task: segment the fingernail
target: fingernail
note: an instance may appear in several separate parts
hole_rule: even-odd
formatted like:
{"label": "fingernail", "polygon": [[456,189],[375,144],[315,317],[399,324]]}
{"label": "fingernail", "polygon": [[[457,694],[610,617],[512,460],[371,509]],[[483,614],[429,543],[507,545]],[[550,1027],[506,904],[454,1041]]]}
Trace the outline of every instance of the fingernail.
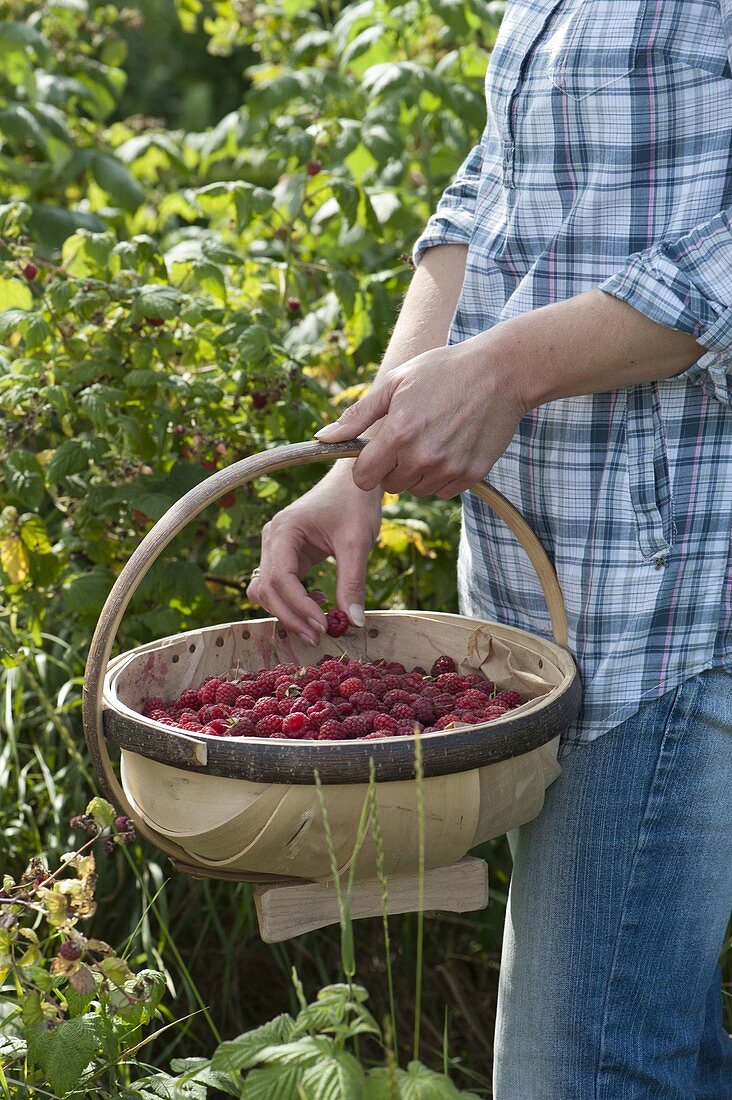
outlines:
{"label": "fingernail", "polygon": [[298,637],[310,647],[317,647],[318,642],[308,635],[304,633],[298,633]]}
{"label": "fingernail", "polygon": [[366,621],[363,607],[358,604],[350,604],[348,610],[348,615],[354,626],[361,627],[365,626]]}
{"label": "fingernail", "polygon": [[318,430],[314,435],[315,438],[319,440],[326,440],[335,432],[340,428],[340,423],[337,419],[336,421]]}
{"label": "fingernail", "polygon": [[324,624],[320,621],[314,618],[308,618],[308,622],[313,626],[316,631],[317,638],[325,632],[325,628]]}

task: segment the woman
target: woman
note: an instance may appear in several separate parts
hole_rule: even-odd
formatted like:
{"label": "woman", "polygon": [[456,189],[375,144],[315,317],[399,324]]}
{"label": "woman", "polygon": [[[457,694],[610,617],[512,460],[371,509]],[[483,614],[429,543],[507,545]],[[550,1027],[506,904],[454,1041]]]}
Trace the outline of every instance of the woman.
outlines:
{"label": "woman", "polygon": [[[263,533],[261,570],[248,592],[288,627],[315,642],[325,617],[300,583],[310,565],[332,553],[338,565],[337,603],[362,625],[367,554],[379,530],[381,490],[451,498],[485,475],[518,506],[554,560],[570,618],[570,646],[582,671],[584,711],[562,746],[563,774],[549,790],[543,814],[512,837],[514,865],[503,952],[494,1063],[496,1100],[731,1100],[732,1044],[722,1029],[718,961],[732,898],[732,389],[727,372],[732,356],[732,0],[514,0],[509,3],[486,77],[488,124],[414,248],[417,268],[373,390],[317,436],[328,443],[368,434],[372,439],[355,463],[339,462],[313,490],[275,517]],[[518,548],[481,501],[466,492],[458,573],[462,611],[548,634],[547,609]]]}

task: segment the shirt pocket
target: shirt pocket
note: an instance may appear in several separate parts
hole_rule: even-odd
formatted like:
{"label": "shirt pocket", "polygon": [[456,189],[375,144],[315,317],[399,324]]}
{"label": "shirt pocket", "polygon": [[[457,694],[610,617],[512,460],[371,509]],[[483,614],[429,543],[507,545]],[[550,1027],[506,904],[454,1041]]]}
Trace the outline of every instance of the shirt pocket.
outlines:
{"label": "shirt pocket", "polygon": [[629,387],[625,391],[625,430],[628,473],[628,489],[633,512],[640,555],[645,560],[654,562],[658,568],[664,565],[675,536],[674,511],[665,427],[661,410],[658,388],[656,382]]}
{"label": "shirt pocket", "polygon": [[600,92],[627,77],[636,68],[642,45],[644,21],[648,0],[618,0],[602,3],[597,0],[574,0],[560,10],[551,31],[548,47],[548,73],[551,83],[571,99],[581,100]]}

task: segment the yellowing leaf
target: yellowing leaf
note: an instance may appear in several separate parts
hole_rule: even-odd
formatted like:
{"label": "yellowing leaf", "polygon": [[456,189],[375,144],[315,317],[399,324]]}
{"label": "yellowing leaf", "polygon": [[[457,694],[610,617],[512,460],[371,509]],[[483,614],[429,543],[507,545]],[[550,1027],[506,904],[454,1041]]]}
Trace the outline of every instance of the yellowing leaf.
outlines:
{"label": "yellowing leaf", "polygon": [[367,391],[370,387],[370,383],[358,383],[345,388],[332,398],[332,403],[336,405],[346,404],[350,404],[361,398]]}
{"label": "yellowing leaf", "polygon": [[33,303],[33,296],[27,283],[19,279],[7,278],[0,278],[0,311],[14,308],[26,310],[31,310]]}
{"label": "yellowing leaf", "polygon": [[405,553],[411,544],[422,557],[432,558],[436,557],[436,552],[429,547],[420,531],[409,524],[395,520],[385,519],[382,523],[379,538],[379,546],[399,554]]}
{"label": "yellowing leaf", "polygon": [[0,542],[0,566],[13,584],[21,583],[29,576],[29,558],[27,549],[18,535],[12,534]]}

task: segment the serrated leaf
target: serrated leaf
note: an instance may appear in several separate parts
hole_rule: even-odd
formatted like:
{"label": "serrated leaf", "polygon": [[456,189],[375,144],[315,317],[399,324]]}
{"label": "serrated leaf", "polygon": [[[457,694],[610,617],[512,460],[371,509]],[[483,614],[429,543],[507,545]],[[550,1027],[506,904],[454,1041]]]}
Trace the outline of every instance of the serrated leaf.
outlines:
{"label": "serrated leaf", "polygon": [[83,440],[69,439],[61,443],[54,452],[47,469],[47,475],[49,482],[55,482],[66,476],[86,470],[89,464],[89,454]]}
{"label": "serrated leaf", "polygon": [[78,1087],[80,1077],[102,1044],[101,1022],[95,1014],[86,1014],[60,1024],[52,1034],[52,1040],[45,1061],[45,1072],[50,1086],[62,1097]]}
{"label": "serrated leaf", "polygon": [[227,1042],[221,1043],[216,1050],[211,1064],[213,1069],[225,1072],[233,1072],[256,1065],[260,1052],[275,1043],[286,1042],[292,1032],[294,1021],[288,1014],[281,1014],[263,1025]]}
{"label": "serrated leaf", "polygon": [[303,1071],[299,1065],[292,1066],[272,1066],[265,1069],[254,1069],[248,1073],[240,1093],[242,1100],[303,1100],[303,1095],[299,1088],[299,1084]]}
{"label": "serrated leaf", "polygon": [[18,497],[23,506],[33,509],[39,508],[45,496],[43,473],[35,454],[25,449],[19,449],[14,451],[8,456],[3,465],[7,487],[12,497]]}
{"label": "serrated leaf", "polygon": [[354,1057],[343,1050],[337,1056],[324,1060],[304,1071],[300,1085],[308,1100],[360,1100],[364,1097],[366,1078],[362,1067]]}
{"label": "serrated leaf", "polygon": [[41,554],[48,554],[52,552],[52,546],[43,519],[37,515],[28,515],[21,520],[20,537],[30,552]]}

